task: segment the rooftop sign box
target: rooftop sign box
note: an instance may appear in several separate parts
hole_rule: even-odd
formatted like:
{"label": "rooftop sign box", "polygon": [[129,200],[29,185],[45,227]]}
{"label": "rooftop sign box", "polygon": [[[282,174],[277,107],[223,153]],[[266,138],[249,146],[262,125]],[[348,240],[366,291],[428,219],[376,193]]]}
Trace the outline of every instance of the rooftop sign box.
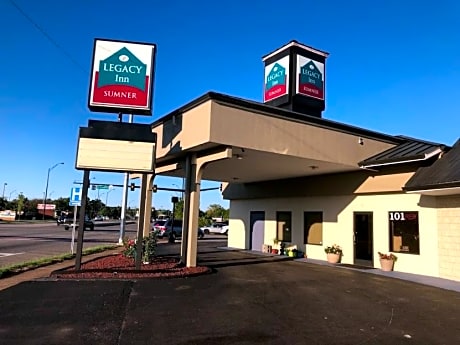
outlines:
{"label": "rooftop sign box", "polygon": [[156,134],[151,131],[150,125],[144,124],[125,123],[105,121],[89,120],[88,127],[80,127],[78,142],[76,164],[76,168],[88,170],[114,172],[127,172],[150,173],[154,172],[156,139]]}
{"label": "rooftop sign box", "polygon": [[277,61],[265,66],[265,71],[264,78],[265,82],[264,87],[264,102],[266,102],[285,95],[288,93],[289,69],[289,56],[285,56]]}
{"label": "rooftop sign box", "polygon": [[264,102],[269,105],[286,109],[307,115],[321,117],[322,112],[325,108],[325,64],[328,53],[309,46],[305,45],[293,40],[281,47],[263,57],[264,67]]}
{"label": "rooftop sign box", "polygon": [[96,112],[123,113],[146,115],[152,115],[152,100],[154,71],[156,48],[155,44],[95,39],[94,44],[91,77],[88,104],[89,109]]}

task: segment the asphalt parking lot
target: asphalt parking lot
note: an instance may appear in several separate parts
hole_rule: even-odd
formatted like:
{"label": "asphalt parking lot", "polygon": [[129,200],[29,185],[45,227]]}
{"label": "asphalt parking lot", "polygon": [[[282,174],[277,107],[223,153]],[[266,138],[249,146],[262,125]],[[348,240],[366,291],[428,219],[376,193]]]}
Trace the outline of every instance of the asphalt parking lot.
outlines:
{"label": "asphalt parking lot", "polygon": [[[294,261],[284,257],[255,255],[244,251],[219,249],[219,243],[202,241],[199,248],[199,264],[213,267],[214,273],[186,279],[123,281],[57,281],[46,279],[24,282],[0,292],[0,334],[1,344],[231,344],[460,344],[460,293],[406,281],[353,270]],[[179,244],[164,246],[171,253],[178,252]]]}

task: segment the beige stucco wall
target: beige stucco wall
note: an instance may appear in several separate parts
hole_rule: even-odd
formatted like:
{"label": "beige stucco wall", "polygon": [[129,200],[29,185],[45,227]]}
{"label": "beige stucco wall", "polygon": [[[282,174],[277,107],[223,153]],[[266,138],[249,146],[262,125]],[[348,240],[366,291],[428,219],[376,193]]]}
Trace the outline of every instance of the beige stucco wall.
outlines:
{"label": "beige stucco wall", "polygon": [[356,166],[356,162],[360,161],[394,146],[390,143],[364,137],[364,145],[359,144],[360,137],[356,135],[293,120],[281,117],[267,116],[255,112],[247,111],[222,105],[217,102],[212,102],[212,112],[210,140],[231,146],[244,147],[250,149],[312,159],[316,160]]}
{"label": "beige stucco wall", "polygon": [[441,278],[451,279],[460,281],[460,196],[454,196],[438,197],[437,202],[438,212],[437,210],[438,231],[439,243],[438,241],[439,257],[439,273]]}
{"label": "beige stucco wall", "polygon": [[157,135],[157,143],[156,158],[160,159],[172,153],[182,151],[205,144],[209,142],[210,128],[211,101],[207,101],[181,114],[177,114],[174,119],[170,119],[162,124],[152,129]]}
{"label": "beige stucco wall", "polygon": [[[276,233],[276,211],[292,211],[292,243],[307,253],[308,258],[326,260],[324,247],[335,243],[343,247],[344,255],[342,259],[342,263],[354,263],[353,226],[353,212],[373,212],[373,259],[374,267],[380,267],[377,251],[388,252],[389,248],[389,230],[388,211],[419,211],[420,255],[397,253],[398,260],[393,268],[398,271],[439,277],[437,225],[438,220],[436,209],[432,207],[430,201],[435,199],[429,197],[420,203],[421,196],[417,194],[401,194],[313,197],[276,199],[236,200],[230,202],[230,230],[228,238],[228,246],[238,248],[248,248],[249,242],[249,219],[250,211],[265,211],[265,243],[272,244]],[[323,211],[323,245],[303,245],[303,211]]]}

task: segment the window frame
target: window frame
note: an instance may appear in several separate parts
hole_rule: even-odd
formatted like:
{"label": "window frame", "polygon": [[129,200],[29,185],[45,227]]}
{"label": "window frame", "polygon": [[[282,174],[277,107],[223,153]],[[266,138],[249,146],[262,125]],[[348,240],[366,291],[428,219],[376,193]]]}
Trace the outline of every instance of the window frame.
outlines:
{"label": "window frame", "polygon": [[[420,255],[420,226],[419,211],[389,211],[388,214],[389,247],[391,252],[402,254]],[[400,243],[400,249],[396,248],[398,243]],[[402,248],[407,246],[407,250],[402,250]],[[395,232],[399,234],[399,236],[395,236]]]}
{"label": "window frame", "polygon": [[[277,211],[276,214],[276,239],[281,242],[290,243],[292,242],[292,212],[290,211]],[[283,221],[287,223],[288,227],[284,226],[283,227],[282,238],[280,238],[279,224]],[[287,216],[287,218],[282,220],[282,216]],[[290,240],[286,239],[288,233],[289,235],[289,239]],[[291,229],[287,231],[286,232],[286,228]]]}
{"label": "window frame", "polygon": [[[303,214],[303,240],[304,244],[309,245],[313,245],[322,246],[323,244],[323,237],[324,231],[323,227],[324,221],[324,212],[322,211],[304,211]],[[318,224],[317,222],[310,224],[308,230],[307,227],[307,217],[309,214],[313,216],[312,218],[319,215],[320,220],[320,241],[316,242],[309,242],[311,226],[315,225],[313,224]]]}

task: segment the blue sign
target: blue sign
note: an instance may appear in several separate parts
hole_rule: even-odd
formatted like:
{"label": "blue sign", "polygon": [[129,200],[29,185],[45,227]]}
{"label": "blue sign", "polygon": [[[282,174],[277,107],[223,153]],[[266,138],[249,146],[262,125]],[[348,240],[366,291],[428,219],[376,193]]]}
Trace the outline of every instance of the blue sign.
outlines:
{"label": "blue sign", "polygon": [[81,200],[82,188],[80,187],[73,187],[71,190],[69,205],[70,206],[81,206]]}

